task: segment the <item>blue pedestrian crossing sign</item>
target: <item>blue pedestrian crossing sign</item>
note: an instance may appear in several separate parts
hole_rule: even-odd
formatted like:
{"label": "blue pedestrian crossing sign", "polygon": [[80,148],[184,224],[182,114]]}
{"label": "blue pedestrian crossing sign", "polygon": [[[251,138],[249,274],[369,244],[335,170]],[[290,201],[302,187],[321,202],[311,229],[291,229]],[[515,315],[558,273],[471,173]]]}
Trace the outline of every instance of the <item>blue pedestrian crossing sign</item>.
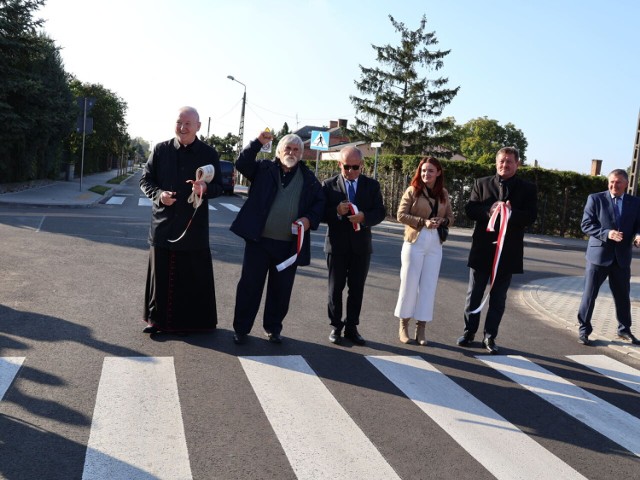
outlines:
{"label": "blue pedestrian crossing sign", "polygon": [[319,150],[326,151],[329,149],[329,145],[330,133],[325,131],[312,131],[310,139],[310,149],[315,150]]}

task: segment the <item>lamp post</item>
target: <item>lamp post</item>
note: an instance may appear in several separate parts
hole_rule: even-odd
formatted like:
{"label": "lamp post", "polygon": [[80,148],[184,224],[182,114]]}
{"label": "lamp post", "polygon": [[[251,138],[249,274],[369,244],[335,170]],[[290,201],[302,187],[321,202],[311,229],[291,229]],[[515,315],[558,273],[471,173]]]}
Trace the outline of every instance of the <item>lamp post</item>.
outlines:
{"label": "lamp post", "polygon": [[244,87],[244,91],[242,103],[239,132],[238,153],[239,154],[241,150],[244,143],[243,141],[244,127],[245,108],[246,102],[246,85],[236,79],[232,75],[228,75],[227,78],[240,84]]}

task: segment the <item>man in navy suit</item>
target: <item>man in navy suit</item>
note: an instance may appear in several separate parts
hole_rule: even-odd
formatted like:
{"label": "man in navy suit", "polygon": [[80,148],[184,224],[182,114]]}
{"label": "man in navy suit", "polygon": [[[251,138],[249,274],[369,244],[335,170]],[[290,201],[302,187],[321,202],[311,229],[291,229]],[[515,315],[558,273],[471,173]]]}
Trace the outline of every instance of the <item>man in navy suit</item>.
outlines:
{"label": "man in navy suit", "polygon": [[[328,315],[333,328],[329,337],[330,343],[340,343],[343,328],[345,337],[355,344],[363,346],[366,342],[357,330],[362,303],[365,282],[368,272],[372,250],[371,227],[380,223],[386,215],[378,181],[360,174],[363,164],[363,153],[357,148],[350,145],[341,149],[339,162],[341,173],[324,181],[323,185],[326,201],[323,221],[328,224],[324,250],[326,255],[328,270]],[[342,320],[342,298],[344,287],[348,285],[348,291],[345,321]]]}
{"label": "man in navy suit", "polygon": [[578,313],[579,327],[579,342],[585,345],[590,345],[589,335],[592,331],[591,319],[599,289],[605,279],[609,277],[609,285],[614,299],[618,324],[618,338],[636,345],[640,342],[631,332],[630,280],[632,253],[632,245],[640,247],[640,198],[625,194],[628,184],[628,176],[625,170],[615,169],[608,175],[608,191],[592,194],[588,197],[581,224],[582,230],[589,238],[586,254],[585,285]]}

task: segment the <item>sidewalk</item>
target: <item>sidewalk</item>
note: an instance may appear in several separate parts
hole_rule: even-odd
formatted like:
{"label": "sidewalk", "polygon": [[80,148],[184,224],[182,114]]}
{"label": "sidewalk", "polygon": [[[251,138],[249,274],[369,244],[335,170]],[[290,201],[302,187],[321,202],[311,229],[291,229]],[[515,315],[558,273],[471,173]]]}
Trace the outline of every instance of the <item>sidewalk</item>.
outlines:
{"label": "sidewalk", "polygon": [[101,185],[107,187],[113,186],[108,181],[118,176],[118,169],[91,175],[82,176],[82,189],[80,189],[80,179],[76,178],[72,181],[56,181],[47,185],[9,193],[0,194],[0,204],[6,204],[22,206],[33,206],[46,207],[53,206],[76,207],[92,207],[105,197],[109,196],[110,192],[100,195],[89,190],[92,186]]}
{"label": "sidewalk", "polygon": [[[541,279],[521,287],[518,293],[527,306],[545,319],[569,330],[577,338],[577,313],[583,289],[583,277],[554,277]],[[93,186],[98,185],[110,186],[107,181],[117,176],[117,169],[107,172],[84,176],[80,192],[80,180],[65,182],[60,181],[47,185],[17,192],[0,194],[0,205],[79,207],[91,207],[112,194],[99,195],[88,190]],[[590,337],[597,346],[607,346],[640,360],[640,347],[628,344],[615,340],[617,325],[614,303],[606,281],[601,289],[593,316],[593,332]],[[525,235],[525,246],[564,250],[586,251],[587,240],[536,235]],[[631,277],[631,290],[632,317],[637,323],[634,327],[634,334],[640,335],[640,277]],[[373,229],[401,235],[405,226],[391,221],[384,221]],[[453,227],[450,231],[450,240],[469,241],[473,230]],[[235,194],[246,198],[248,188],[243,186],[235,186]],[[594,352],[590,347],[584,347],[585,354]]]}

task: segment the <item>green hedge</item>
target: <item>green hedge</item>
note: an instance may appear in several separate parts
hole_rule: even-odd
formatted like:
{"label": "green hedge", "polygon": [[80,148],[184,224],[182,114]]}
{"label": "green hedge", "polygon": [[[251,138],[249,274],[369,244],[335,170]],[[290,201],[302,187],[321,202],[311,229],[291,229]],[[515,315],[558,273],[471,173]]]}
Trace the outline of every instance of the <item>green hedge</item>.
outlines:
{"label": "green hedge", "polygon": [[[550,170],[523,166],[518,169],[518,175],[536,185],[538,189],[538,218],[528,231],[535,234],[583,238],[580,226],[584,205],[589,194],[607,189],[607,179],[603,176],[594,176],[565,171]],[[465,215],[464,206],[468,200],[474,178],[495,174],[495,166],[463,161],[441,160],[445,175],[445,185],[450,194],[457,227],[470,227],[474,224]],[[419,163],[421,156],[381,155],[378,160],[378,175],[388,216],[391,219],[395,218],[400,199]],[[338,173],[337,161],[319,161],[318,178],[322,180]],[[364,172],[373,177],[374,158],[366,158]],[[315,161],[308,161],[307,165],[315,171]]]}

